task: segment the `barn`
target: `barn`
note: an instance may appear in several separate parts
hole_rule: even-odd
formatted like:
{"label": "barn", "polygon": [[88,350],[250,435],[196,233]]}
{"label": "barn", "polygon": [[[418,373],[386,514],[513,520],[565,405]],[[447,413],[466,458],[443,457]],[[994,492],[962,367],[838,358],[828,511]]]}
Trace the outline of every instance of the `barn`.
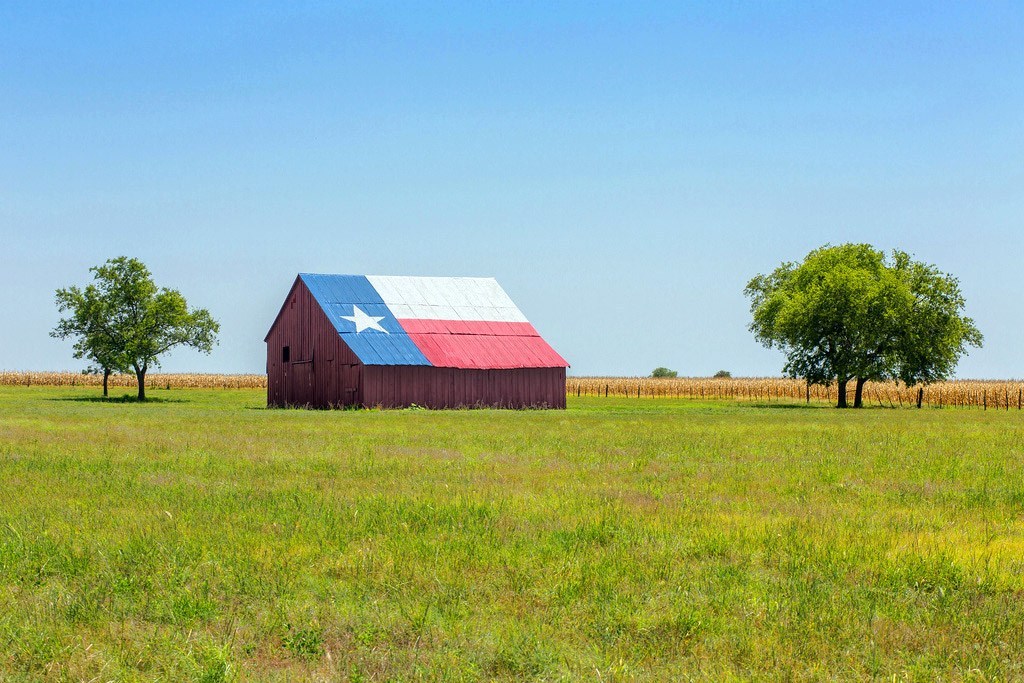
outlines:
{"label": "barn", "polygon": [[324,408],[352,406],[406,407],[414,404],[432,408],[483,406],[515,408],[565,408],[566,362],[541,336],[493,278],[337,275],[300,273],[297,277],[267,335],[268,407],[301,406]]}

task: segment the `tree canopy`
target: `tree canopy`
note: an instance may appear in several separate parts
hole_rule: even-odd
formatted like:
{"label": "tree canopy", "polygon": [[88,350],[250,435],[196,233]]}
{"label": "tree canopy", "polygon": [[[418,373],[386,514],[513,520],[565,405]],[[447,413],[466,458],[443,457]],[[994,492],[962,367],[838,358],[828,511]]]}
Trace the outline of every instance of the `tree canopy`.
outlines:
{"label": "tree canopy", "polygon": [[51,334],[59,338],[75,337],[75,357],[88,359],[104,372],[104,394],[106,394],[106,377],[112,372],[134,372],[138,381],[138,398],[145,401],[145,377],[148,370],[159,365],[161,356],[175,346],[188,346],[208,354],[216,342],[219,325],[206,309],[189,309],[185,298],[176,290],[157,287],[147,267],[137,259],[119,256],[91,269],[95,280],[84,288],[73,287],[57,290],[56,299],[59,311],[71,314],[62,318]]}
{"label": "tree canopy", "polygon": [[914,261],[906,252],[894,251],[889,259],[883,252],[865,244],[846,244],[837,246],[827,245],[809,253],[802,263],[783,263],[770,274],[753,277],[745,288],[753,318],[750,329],[764,346],[781,349],[786,355],[785,373],[813,384],[838,385],[838,407],[846,407],[846,388],[851,379],[856,382],[854,406],[860,408],[865,381],[898,379],[909,385],[923,384],[948,378],[968,346],[980,346],[983,338],[971,319],[963,314],[965,303],[957,279],[929,265]]}

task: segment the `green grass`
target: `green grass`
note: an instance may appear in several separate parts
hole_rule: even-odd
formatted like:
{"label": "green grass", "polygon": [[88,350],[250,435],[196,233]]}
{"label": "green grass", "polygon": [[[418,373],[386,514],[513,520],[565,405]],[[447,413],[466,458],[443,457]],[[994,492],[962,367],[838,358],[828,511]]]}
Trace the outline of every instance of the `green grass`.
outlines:
{"label": "green grass", "polygon": [[943,409],[837,411],[829,408],[662,400],[571,399],[569,411],[267,411],[261,391],[152,391],[157,403],[84,401],[95,389],[0,388],[0,680],[517,680],[818,679],[1003,680],[1024,678],[1024,414]]}

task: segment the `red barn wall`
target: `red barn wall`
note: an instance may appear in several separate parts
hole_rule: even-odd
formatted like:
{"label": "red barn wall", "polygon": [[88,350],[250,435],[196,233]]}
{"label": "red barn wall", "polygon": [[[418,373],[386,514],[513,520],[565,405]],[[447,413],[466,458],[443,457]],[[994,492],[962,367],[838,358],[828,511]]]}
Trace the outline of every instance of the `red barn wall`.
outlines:
{"label": "red barn wall", "polygon": [[466,406],[486,406],[516,408],[535,407],[566,408],[565,368],[533,368],[490,370],[443,368],[428,366],[363,366],[363,406],[401,407],[415,404],[432,408],[450,408]]}

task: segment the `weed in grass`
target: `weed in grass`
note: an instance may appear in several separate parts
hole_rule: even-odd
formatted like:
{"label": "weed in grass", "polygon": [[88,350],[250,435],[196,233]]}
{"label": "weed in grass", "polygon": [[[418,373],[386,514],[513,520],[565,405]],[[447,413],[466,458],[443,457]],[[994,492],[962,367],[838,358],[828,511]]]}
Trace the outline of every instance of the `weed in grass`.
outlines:
{"label": "weed in grass", "polygon": [[292,654],[303,659],[318,659],[324,652],[324,641],[323,630],[319,626],[313,625],[305,627],[296,627],[287,623],[286,633],[282,639],[282,646]]}

